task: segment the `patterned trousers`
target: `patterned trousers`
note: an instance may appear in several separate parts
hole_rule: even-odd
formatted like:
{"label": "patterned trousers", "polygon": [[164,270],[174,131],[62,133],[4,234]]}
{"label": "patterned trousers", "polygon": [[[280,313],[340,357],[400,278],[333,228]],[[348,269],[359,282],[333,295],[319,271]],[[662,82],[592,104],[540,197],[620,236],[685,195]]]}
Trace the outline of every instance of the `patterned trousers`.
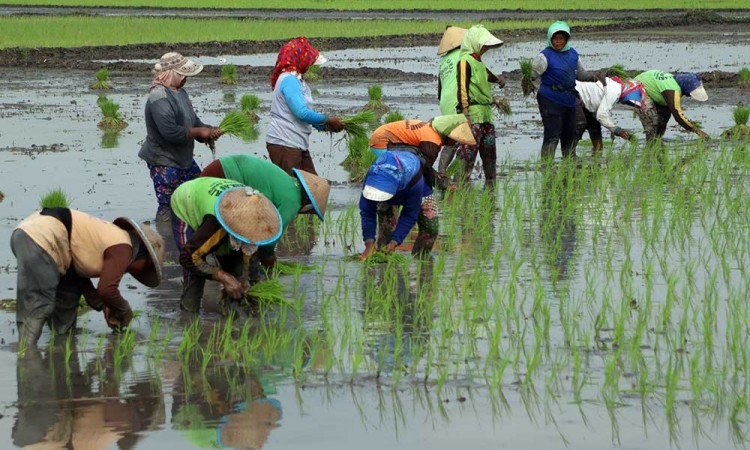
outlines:
{"label": "patterned trousers", "polygon": [[[431,252],[439,232],[439,214],[434,196],[433,194],[423,198],[420,212],[417,219],[418,231],[418,235],[412,250],[412,255],[427,254]],[[378,236],[377,243],[378,247],[385,246],[390,240],[391,235],[398,223],[398,206],[391,205],[385,202],[378,203]]]}
{"label": "patterned trousers", "polygon": [[665,134],[667,125],[671,115],[671,113],[668,107],[655,104],[652,100],[647,100],[642,108],[636,108],[636,112],[643,126],[647,142],[657,137],[661,137]]}
{"label": "patterned trousers", "polygon": [[472,171],[478,154],[481,158],[485,177],[487,183],[494,183],[496,176],[496,162],[497,158],[495,128],[493,123],[475,123],[471,125],[472,132],[477,143],[475,146],[465,145],[461,145],[457,148],[456,157],[462,161],[464,179],[468,180]]}
{"label": "patterned trousers", "polygon": [[164,166],[158,166],[148,165],[158,203],[157,218],[168,218],[171,210],[170,201],[173,193],[175,189],[185,182],[196,178],[200,175],[201,170],[194,159],[190,168],[186,169]]}

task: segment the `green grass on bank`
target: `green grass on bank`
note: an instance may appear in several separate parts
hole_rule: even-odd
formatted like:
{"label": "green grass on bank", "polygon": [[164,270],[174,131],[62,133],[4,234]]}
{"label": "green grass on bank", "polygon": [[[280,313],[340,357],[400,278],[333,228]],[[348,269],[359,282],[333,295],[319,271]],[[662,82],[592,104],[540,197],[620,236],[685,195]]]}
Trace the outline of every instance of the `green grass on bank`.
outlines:
{"label": "green grass on bank", "polygon": [[0,4],[9,5],[100,6],[135,7],[192,8],[209,8],[226,9],[230,8],[269,9],[298,9],[381,10],[403,9],[407,10],[420,9],[445,10],[514,10],[591,9],[595,10],[628,9],[711,9],[748,8],[746,0],[685,0],[681,2],[670,0],[634,0],[630,2],[614,1],[578,0],[557,4],[539,0],[472,0],[460,2],[445,0],[400,0],[396,2],[389,0],[286,0],[282,2],[269,2],[265,0],[164,0],[160,1],[142,0],[0,0]]}
{"label": "green grass on bank", "polygon": [[[321,37],[353,37],[410,34],[439,33],[443,31],[447,23],[442,21],[373,20],[369,21],[353,20],[282,20],[180,19],[133,17],[57,16],[17,16],[13,17],[0,17],[0,48],[15,48],[71,47],[157,43],[191,43],[217,41],[286,39],[302,35],[312,38]],[[549,25],[549,20],[515,20],[511,21],[483,21],[484,26],[492,30],[533,29],[543,29]],[[610,23],[612,21],[571,21],[570,25],[594,25]],[[469,27],[472,22],[452,24]]]}

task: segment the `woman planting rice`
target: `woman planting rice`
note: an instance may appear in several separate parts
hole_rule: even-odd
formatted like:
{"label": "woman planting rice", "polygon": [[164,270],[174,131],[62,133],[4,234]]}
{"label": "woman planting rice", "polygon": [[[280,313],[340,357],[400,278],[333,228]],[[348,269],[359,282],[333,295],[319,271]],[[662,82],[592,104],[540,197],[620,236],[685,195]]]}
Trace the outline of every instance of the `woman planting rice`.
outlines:
{"label": "woman planting rice", "polygon": [[[199,312],[206,279],[212,279],[221,283],[224,289],[221,304],[224,312],[228,313],[236,307],[248,289],[251,259],[255,257],[258,246],[273,244],[280,237],[282,224],[280,213],[268,199],[258,192],[236,181],[207,177],[202,177],[184,183],[176,189],[171,199],[173,231],[177,246],[180,251],[179,261],[183,268],[183,291],[180,304],[181,309],[191,312]],[[212,254],[216,256],[218,266],[208,263],[207,257]]]}
{"label": "woman planting rice", "polygon": [[[431,188],[423,178],[421,159],[412,153],[400,151],[389,151],[382,154],[370,168],[365,178],[364,185],[359,204],[363,236],[365,248],[360,256],[360,260],[366,260],[376,250],[375,232],[377,223],[378,227],[377,246],[387,253],[393,252],[404,240],[416,222],[419,228],[419,234],[412,250],[413,255],[427,254],[431,252],[438,234],[439,224],[437,207]],[[401,212],[396,218],[394,206],[402,206]]]}
{"label": "woman planting rice", "polygon": [[194,159],[194,140],[210,144],[222,135],[219,128],[208,126],[199,119],[193,108],[189,97],[184,87],[188,77],[196,75],[202,71],[203,66],[188,59],[178,53],[171,52],[164,54],[154,68],[155,76],[150,88],[145,110],[147,136],[138,154],[148,165],[158,203],[157,219],[165,219],[169,217],[171,195],[180,184],[198,176],[200,169]]}
{"label": "woman planting rice", "polygon": [[266,145],[271,161],[291,175],[294,167],[317,175],[309,150],[309,136],[314,128],[320,131],[339,132],[344,129],[344,125],[339,117],[328,117],[312,109],[313,100],[309,86],[305,83],[303,76],[313,64],[323,64],[327,60],[308,41],[306,37],[298,37],[285,44],[279,52],[271,80],[273,92],[271,111],[271,121],[266,138]]}
{"label": "woman planting rice", "polygon": [[[270,162],[251,155],[239,154],[220,158],[208,165],[201,173],[201,177],[223,178],[239,182],[258,191],[270,200],[280,212],[283,231],[293,222],[297,214],[315,214],[323,221],[330,189],[330,183],[323,178],[298,169],[292,169],[294,176],[289,176],[280,168]],[[276,262],[275,243],[258,247],[258,259],[265,268],[273,268]]]}

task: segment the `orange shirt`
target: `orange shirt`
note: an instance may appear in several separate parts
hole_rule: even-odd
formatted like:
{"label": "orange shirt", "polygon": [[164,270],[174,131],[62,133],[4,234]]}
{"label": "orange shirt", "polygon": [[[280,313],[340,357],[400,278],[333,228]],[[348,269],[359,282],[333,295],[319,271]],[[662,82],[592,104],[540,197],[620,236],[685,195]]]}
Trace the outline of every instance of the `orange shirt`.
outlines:
{"label": "orange shirt", "polygon": [[441,146],[443,139],[432,127],[430,123],[416,120],[403,120],[382,125],[374,131],[369,142],[370,147],[378,149],[387,149],[389,144],[404,144],[419,147],[421,143],[426,142]]}

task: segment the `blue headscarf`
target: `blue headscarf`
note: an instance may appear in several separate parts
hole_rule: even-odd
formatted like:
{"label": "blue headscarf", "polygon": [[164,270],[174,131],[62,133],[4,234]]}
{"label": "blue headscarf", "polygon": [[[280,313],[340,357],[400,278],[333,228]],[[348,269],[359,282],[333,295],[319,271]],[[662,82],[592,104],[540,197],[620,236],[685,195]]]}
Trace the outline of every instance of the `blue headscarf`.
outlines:
{"label": "blue headscarf", "polygon": [[683,95],[688,95],[696,89],[702,85],[702,81],[698,75],[693,73],[681,73],[673,76],[680,87]]}

